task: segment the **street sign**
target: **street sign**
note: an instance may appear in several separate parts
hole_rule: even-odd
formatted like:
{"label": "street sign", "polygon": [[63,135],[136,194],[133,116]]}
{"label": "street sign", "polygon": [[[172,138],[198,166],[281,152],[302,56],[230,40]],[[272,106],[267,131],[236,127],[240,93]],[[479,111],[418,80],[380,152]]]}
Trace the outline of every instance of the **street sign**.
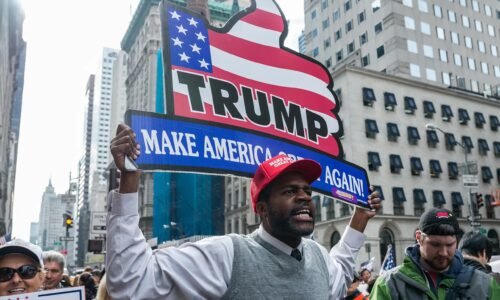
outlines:
{"label": "street sign", "polygon": [[94,234],[105,234],[106,232],[106,224],[107,212],[92,212],[91,223],[91,233]]}
{"label": "street sign", "polygon": [[481,223],[477,221],[470,221],[470,226],[475,227],[480,227],[481,225]]}
{"label": "street sign", "polygon": [[464,186],[464,187],[473,188],[477,188],[479,184],[479,180],[477,175],[463,175],[462,178]]}
{"label": "street sign", "polygon": [[465,163],[458,164],[458,166],[460,174],[474,174],[474,175],[478,174],[478,167],[477,162],[475,162],[471,161],[473,162],[468,162],[468,169]]}
{"label": "street sign", "polygon": [[74,241],[74,237],[60,237],[60,239],[59,237],[60,241]]}
{"label": "street sign", "polygon": [[471,217],[473,216],[467,216],[467,220],[470,221],[476,221],[482,219],[482,215],[474,215],[476,216]]}

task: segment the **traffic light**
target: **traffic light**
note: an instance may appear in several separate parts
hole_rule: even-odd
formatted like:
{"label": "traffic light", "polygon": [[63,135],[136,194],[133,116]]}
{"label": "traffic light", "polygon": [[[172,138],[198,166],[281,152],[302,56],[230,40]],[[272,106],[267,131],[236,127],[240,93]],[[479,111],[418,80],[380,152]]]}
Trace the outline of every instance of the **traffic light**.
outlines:
{"label": "traffic light", "polygon": [[64,219],[64,223],[63,225],[68,229],[73,227],[73,219],[71,215],[67,214],[63,214]]}
{"label": "traffic light", "polygon": [[476,201],[477,207],[478,209],[482,207],[483,205],[484,207],[484,199],[482,194],[476,194]]}

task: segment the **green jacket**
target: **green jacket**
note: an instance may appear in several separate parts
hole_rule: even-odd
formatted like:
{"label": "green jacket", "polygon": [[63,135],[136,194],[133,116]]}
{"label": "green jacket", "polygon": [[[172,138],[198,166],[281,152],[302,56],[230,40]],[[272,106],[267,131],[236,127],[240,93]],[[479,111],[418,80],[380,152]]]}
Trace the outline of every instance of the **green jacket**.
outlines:
{"label": "green jacket", "polygon": [[[457,275],[463,267],[463,257],[458,250],[448,270],[441,274],[437,289],[433,291],[429,285],[421,267],[417,262],[420,260],[419,247],[418,245],[407,248],[403,264],[385,273],[378,278],[374,286],[370,295],[370,299],[379,300],[386,300],[390,299],[395,300],[402,299],[407,300],[420,299],[444,300],[448,289],[452,287]],[[466,299],[482,300],[483,299],[500,299],[500,284],[489,275],[475,269],[470,282],[470,288],[465,290],[466,295]]]}

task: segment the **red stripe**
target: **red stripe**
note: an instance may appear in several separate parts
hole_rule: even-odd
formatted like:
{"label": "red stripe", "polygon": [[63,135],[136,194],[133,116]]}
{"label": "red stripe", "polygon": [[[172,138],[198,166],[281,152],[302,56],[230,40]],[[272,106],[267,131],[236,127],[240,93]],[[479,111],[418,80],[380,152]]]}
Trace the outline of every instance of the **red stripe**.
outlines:
{"label": "red stripe", "polygon": [[318,143],[312,142],[305,138],[301,138],[275,129],[271,126],[263,127],[258,126],[246,120],[237,120],[225,117],[222,117],[213,115],[213,111],[211,105],[205,103],[205,114],[196,113],[196,114],[191,113],[187,95],[179,93],[174,93],[174,98],[176,103],[175,108],[175,115],[182,116],[189,118],[212,122],[216,124],[221,124],[244,128],[266,134],[271,134],[282,139],[292,141],[325,153],[331,155],[338,156],[339,150],[338,144],[334,138],[330,136],[328,139],[320,139]]}
{"label": "red stripe", "polygon": [[275,31],[280,32],[284,31],[284,19],[280,15],[257,9],[255,11],[241,18],[241,20],[256,26]]}
{"label": "red stripe", "polygon": [[278,68],[287,69],[309,74],[321,80],[327,84],[330,82],[331,78],[326,70],[319,64],[300,56],[296,53],[292,53],[288,51],[278,48],[268,47],[229,35],[210,31],[209,36],[211,45],[226,52],[243,58],[248,60]]}

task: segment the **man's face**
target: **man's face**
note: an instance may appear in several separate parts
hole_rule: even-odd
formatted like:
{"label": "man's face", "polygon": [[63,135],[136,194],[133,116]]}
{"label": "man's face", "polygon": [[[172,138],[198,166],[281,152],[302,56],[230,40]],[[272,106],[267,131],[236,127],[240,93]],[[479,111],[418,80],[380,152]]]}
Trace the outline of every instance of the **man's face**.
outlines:
{"label": "man's face", "polygon": [[287,243],[288,240],[297,240],[297,238],[311,234],[314,229],[314,214],[315,208],[311,198],[312,191],[310,186],[303,176],[298,173],[285,173],[277,178],[272,184],[271,192],[269,197],[267,215],[263,216],[264,220],[268,225],[266,229],[275,237]]}
{"label": "man's face", "polygon": [[448,235],[449,236],[427,235],[417,230],[416,238],[420,245],[420,254],[425,263],[435,271],[439,272],[443,271],[448,268],[452,261],[456,250],[457,245],[457,241],[456,236]]}
{"label": "man's face", "polygon": [[48,290],[49,289],[53,289],[57,288],[59,284],[62,279],[63,273],[63,271],[58,263],[53,261],[46,261],[48,262],[44,262],[45,276],[44,285],[44,289]]}
{"label": "man's face", "polygon": [[[14,272],[13,277],[9,280],[0,283],[0,296],[6,296],[25,293],[35,292],[41,289],[43,280],[43,273],[38,270],[37,271],[34,277],[30,279],[29,278],[23,279],[20,276],[17,272]],[[0,268],[0,272],[4,272],[1,269],[4,268],[10,268],[16,270],[22,266],[29,265],[34,266],[38,269],[38,268],[32,259],[24,255],[20,254],[10,254],[0,258]]]}
{"label": "man's face", "polygon": [[362,274],[361,272],[361,278],[363,282],[368,283],[368,282],[370,279],[371,275],[370,271],[366,270],[363,270]]}

